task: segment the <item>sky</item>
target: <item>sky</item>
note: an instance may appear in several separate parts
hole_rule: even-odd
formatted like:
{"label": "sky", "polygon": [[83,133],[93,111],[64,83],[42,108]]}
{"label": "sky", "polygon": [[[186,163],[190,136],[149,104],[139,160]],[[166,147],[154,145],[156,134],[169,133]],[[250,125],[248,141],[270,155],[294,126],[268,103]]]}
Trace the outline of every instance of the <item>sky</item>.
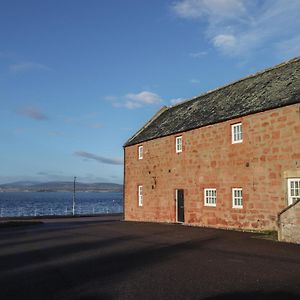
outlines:
{"label": "sky", "polygon": [[108,182],[123,183],[123,144],[139,129],[164,105],[170,106],[294,57],[300,55],[300,0],[95,0],[0,0],[0,183],[19,181],[71,181],[75,175],[82,182]]}

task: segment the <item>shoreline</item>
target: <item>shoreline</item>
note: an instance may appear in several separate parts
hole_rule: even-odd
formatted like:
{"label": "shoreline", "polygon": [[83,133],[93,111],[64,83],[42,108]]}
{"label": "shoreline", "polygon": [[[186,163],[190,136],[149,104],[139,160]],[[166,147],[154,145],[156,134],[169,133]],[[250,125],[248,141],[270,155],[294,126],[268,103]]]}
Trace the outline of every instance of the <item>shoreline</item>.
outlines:
{"label": "shoreline", "polygon": [[[63,190],[59,191],[53,190],[45,190],[35,191],[25,190],[21,191],[5,190],[0,190],[0,193],[73,193],[73,191]],[[93,191],[87,190],[76,190],[76,193],[123,193],[123,191],[119,191],[101,190],[91,190]]]}
{"label": "shoreline", "polygon": [[102,217],[120,217],[120,219],[123,219],[123,213],[109,213],[105,214],[101,213],[102,214],[92,214],[72,215],[51,215],[35,216],[5,217],[0,217],[0,224],[2,223],[14,221],[26,221],[35,220],[33,221],[41,220],[52,219],[50,220],[57,219],[78,219],[83,218]]}

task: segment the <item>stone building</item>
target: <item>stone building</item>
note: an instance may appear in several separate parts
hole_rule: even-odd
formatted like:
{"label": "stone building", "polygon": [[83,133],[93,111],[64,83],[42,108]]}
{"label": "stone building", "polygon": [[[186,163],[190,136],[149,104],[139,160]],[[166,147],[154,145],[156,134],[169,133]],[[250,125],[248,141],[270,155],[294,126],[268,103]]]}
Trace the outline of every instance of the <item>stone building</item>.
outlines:
{"label": "stone building", "polygon": [[[160,222],[180,222],[186,224],[224,228],[254,229],[261,230],[278,230],[279,216],[291,206],[294,212],[300,196],[300,57],[294,59],[201,95],[185,102],[169,107],[164,107],[132,137],[124,145],[125,168],[124,185],[124,212],[125,220]],[[300,217],[299,208],[296,219]]]}

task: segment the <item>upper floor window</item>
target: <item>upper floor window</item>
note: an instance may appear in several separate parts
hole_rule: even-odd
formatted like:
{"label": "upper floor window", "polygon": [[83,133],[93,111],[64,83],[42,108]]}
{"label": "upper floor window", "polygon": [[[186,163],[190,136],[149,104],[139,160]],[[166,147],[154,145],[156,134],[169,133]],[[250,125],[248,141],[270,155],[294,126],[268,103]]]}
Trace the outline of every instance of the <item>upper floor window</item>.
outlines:
{"label": "upper floor window", "polygon": [[138,149],[138,159],[143,159],[143,146],[139,146]]}
{"label": "upper floor window", "polygon": [[288,205],[290,205],[297,201],[298,200],[300,200],[300,178],[289,178],[288,181]]}
{"label": "upper floor window", "polygon": [[177,138],[176,136],[176,153],[178,153],[182,152],[182,136],[178,136]]}
{"label": "upper floor window", "polygon": [[138,204],[139,206],[143,206],[143,187],[144,186],[140,185],[138,187]]}
{"label": "upper floor window", "polygon": [[232,207],[235,208],[243,208],[243,201],[242,188],[233,188],[232,191]]}
{"label": "upper floor window", "polygon": [[214,188],[208,188],[204,189],[204,205],[207,206],[216,206],[217,194],[216,189]]}
{"label": "upper floor window", "polygon": [[239,123],[231,125],[232,135],[232,141],[233,145],[235,143],[241,143],[243,142],[243,138],[242,123]]}

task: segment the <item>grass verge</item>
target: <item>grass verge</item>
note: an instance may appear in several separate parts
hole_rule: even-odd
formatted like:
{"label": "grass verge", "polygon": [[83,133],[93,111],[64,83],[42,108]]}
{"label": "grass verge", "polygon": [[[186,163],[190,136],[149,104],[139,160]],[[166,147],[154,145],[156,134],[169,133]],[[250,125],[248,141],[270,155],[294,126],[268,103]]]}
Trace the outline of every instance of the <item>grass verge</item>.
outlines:
{"label": "grass verge", "polygon": [[278,232],[276,231],[261,231],[257,232],[253,238],[262,239],[277,241],[278,239]]}

